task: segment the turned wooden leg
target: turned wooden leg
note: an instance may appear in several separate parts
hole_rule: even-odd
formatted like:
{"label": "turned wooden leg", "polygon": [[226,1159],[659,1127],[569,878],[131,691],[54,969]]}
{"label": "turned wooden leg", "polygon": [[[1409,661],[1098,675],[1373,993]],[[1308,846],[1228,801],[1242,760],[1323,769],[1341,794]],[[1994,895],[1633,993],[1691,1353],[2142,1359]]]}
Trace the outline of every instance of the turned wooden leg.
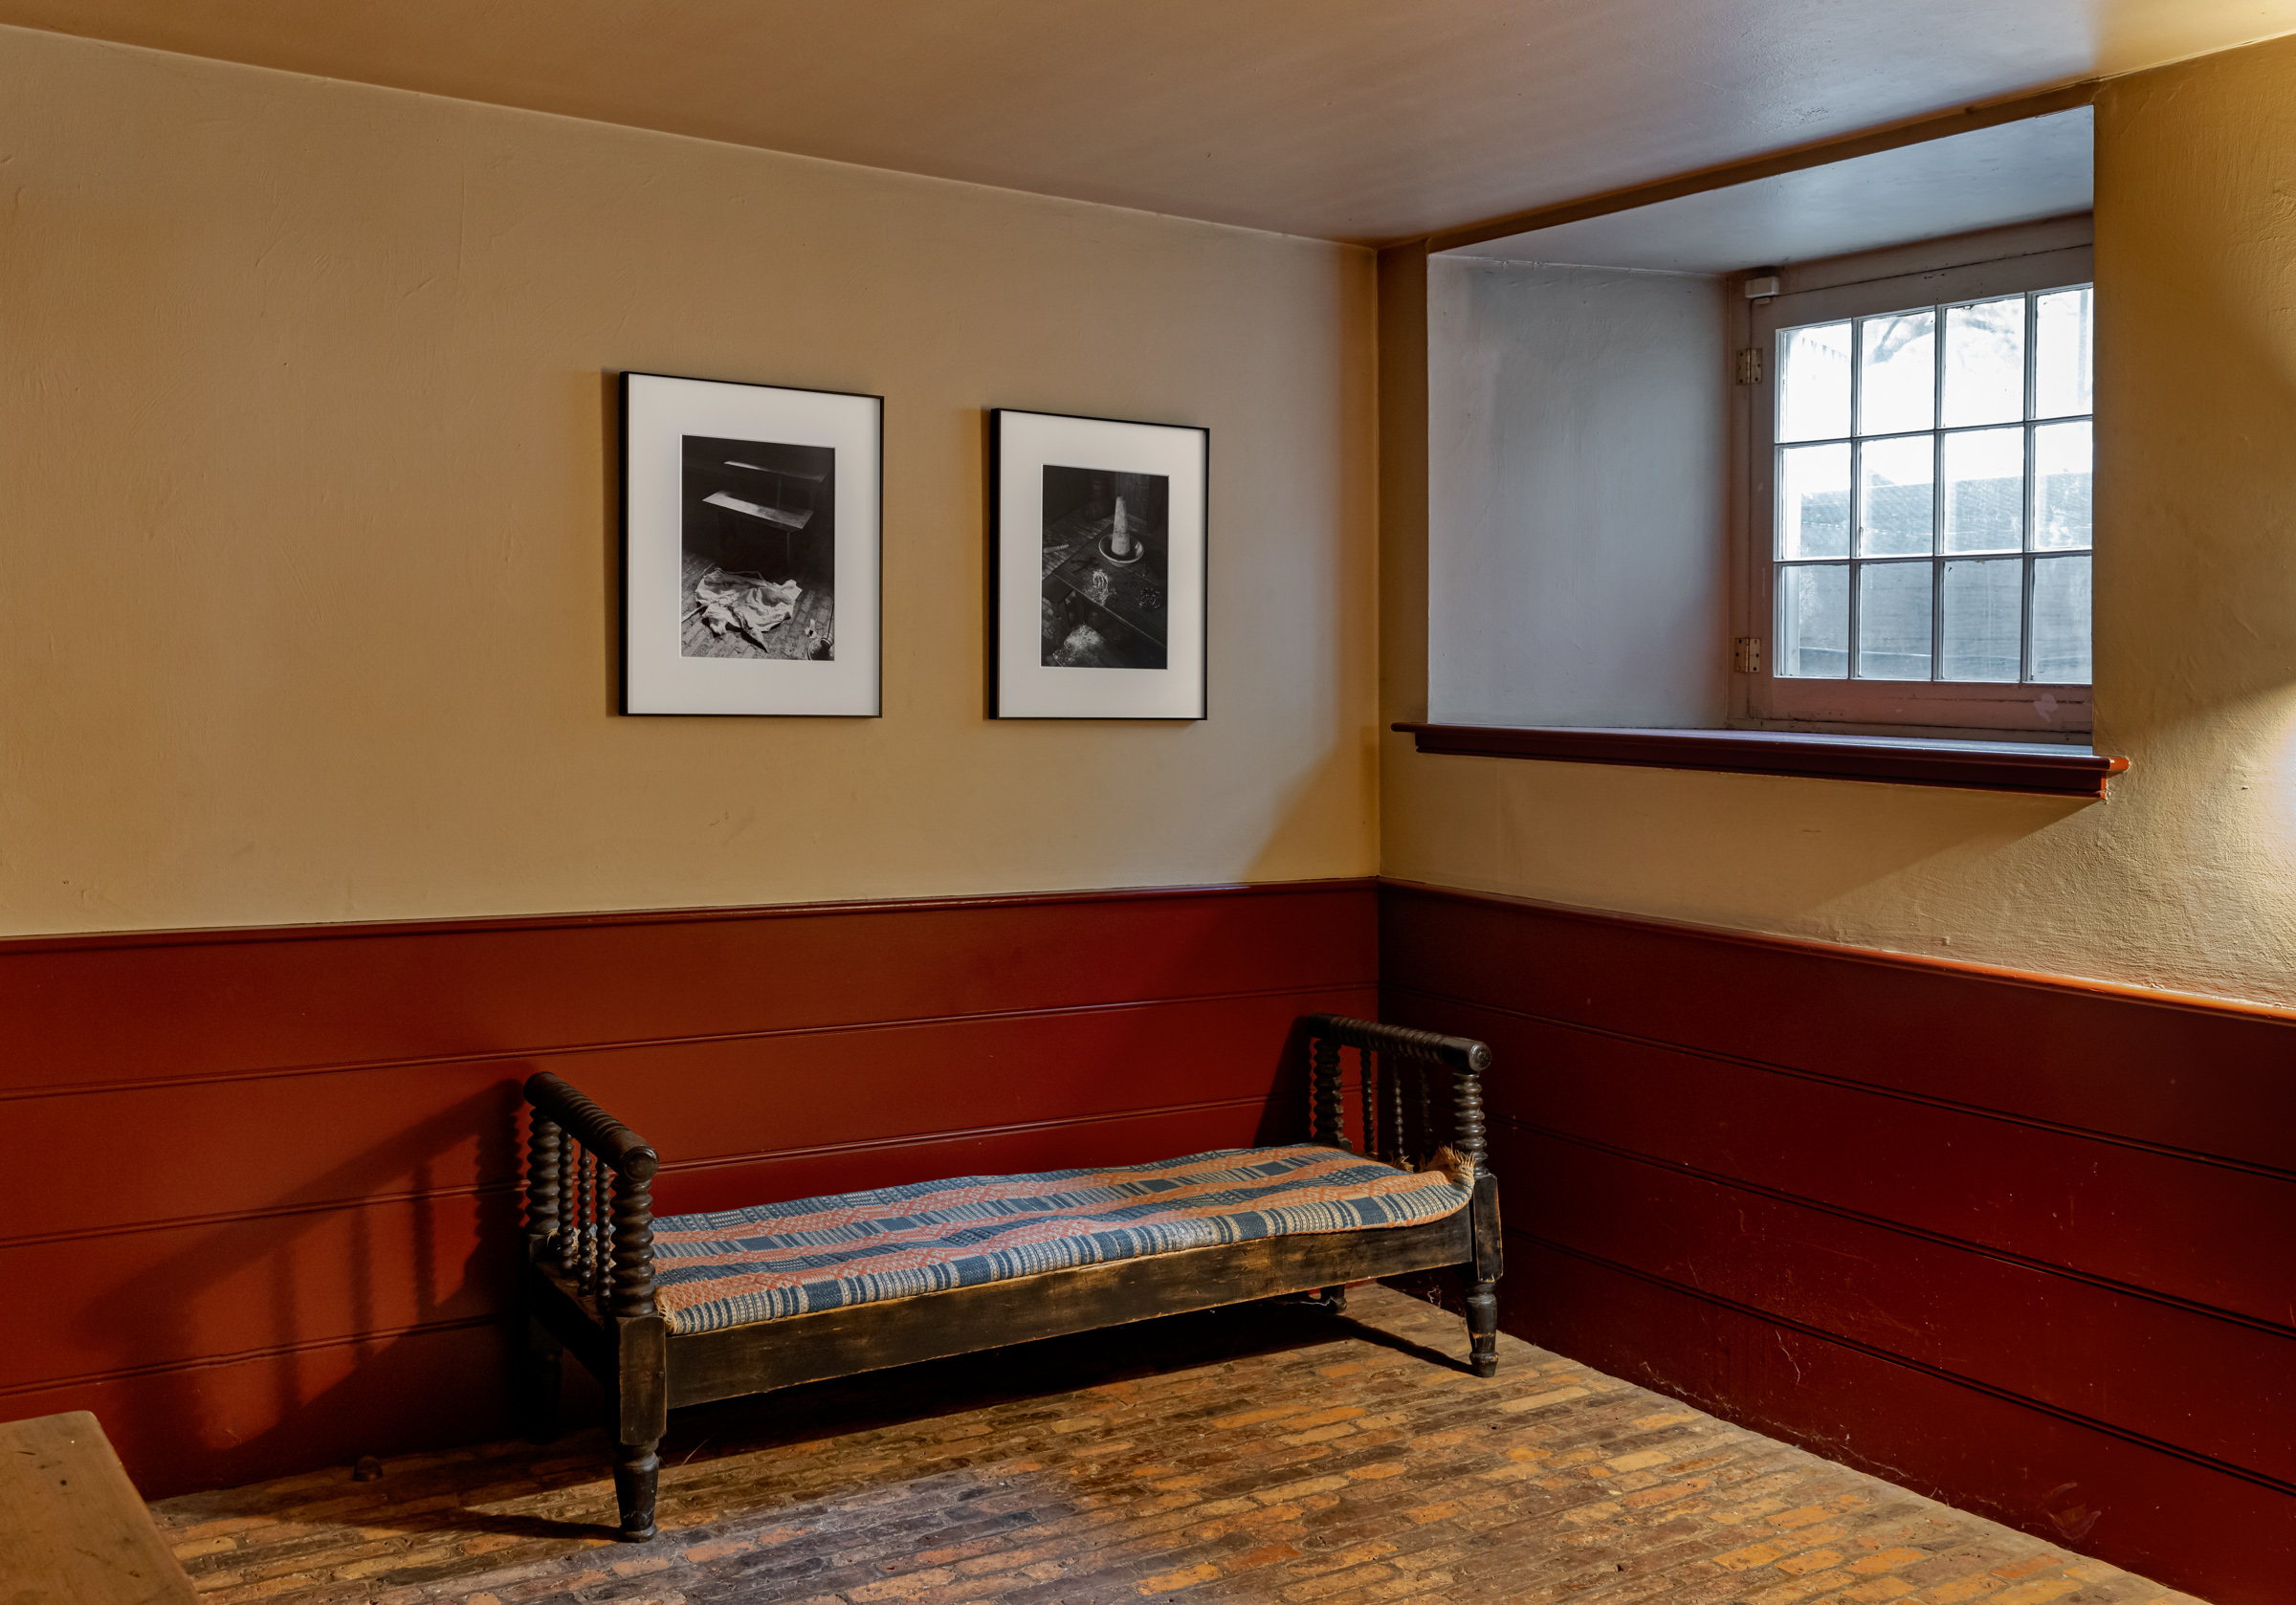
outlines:
{"label": "turned wooden leg", "polygon": [[551,1443],[558,1437],[563,1347],[539,1320],[528,1317],[526,1342],[519,1362],[519,1408],[520,1424],[528,1440],[540,1444]]}
{"label": "turned wooden leg", "polygon": [[1469,1215],[1473,1254],[1463,1269],[1472,1374],[1487,1378],[1496,1375],[1498,1313],[1494,1284],[1503,1273],[1504,1242],[1495,1176],[1490,1173],[1481,1097],[1480,1072],[1488,1066],[1488,1050],[1475,1044],[1468,1072],[1454,1077],[1454,1130],[1457,1148],[1471,1167],[1473,1177]]}
{"label": "turned wooden leg", "polygon": [[655,1512],[660,1463],[657,1440],[618,1446],[614,1474],[620,1515],[619,1538],[626,1542],[643,1542],[656,1535]]}
{"label": "turned wooden leg", "polygon": [[615,1415],[618,1445],[614,1474],[620,1513],[620,1539],[641,1543],[654,1536],[660,1462],[656,1450],[666,1431],[668,1399],[667,1326],[654,1305],[651,1246],[652,1241],[650,1186],[656,1159],[649,1149],[617,1176],[614,1192],[612,1251],[609,1265],[613,1312],[612,1324],[618,1353]]}
{"label": "turned wooden leg", "polygon": [[1493,1377],[1497,1369],[1496,1340],[1498,1326],[1498,1309],[1494,1281],[1475,1281],[1470,1276],[1465,1280],[1468,1328],[1470,1339],[1470,1365],[1477,1377]]}

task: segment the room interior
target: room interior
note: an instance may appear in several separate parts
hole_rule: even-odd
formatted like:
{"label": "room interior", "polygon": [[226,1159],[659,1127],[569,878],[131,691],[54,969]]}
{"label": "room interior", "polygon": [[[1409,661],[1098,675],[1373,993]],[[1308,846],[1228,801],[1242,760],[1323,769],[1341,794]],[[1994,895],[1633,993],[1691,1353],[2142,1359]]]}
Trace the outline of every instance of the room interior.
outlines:
{"label": "room interior", "polygon": [[[2207,1601],[2282,1600],[2296,1571],[2296,6],[2285,0],[1703,5],[1062,5],[297,8],[276,0],[0,0],[0,446],[11,516],[0,529],[0,977],[17,1144],[0,1253],[19,1314],[0,1353],[0,1419],[92,1411],[143,1499],[160,1501],[513,1438],[522,1080],[550,1070],[643,1130],[664,1157],[655,1198],[675,1211],[1251,1145],[1308,1095],[1294,1020],[1330,1011],[1487,1042],[1490,1166],[1507,1188],[1501,1332],[1601,1374]],[[2091,722],[1850,753],[1742,718],[1732,539],[1751,395],[1731,374],[1756,277],[1976,235],[2094,253],[2098,458]],[[618,375],[635,370],[884,397],[881,716],[719,718],[623,715]],[[1209,429],[1208,707],[1203,721],[992,717],[989,410],[1004,407]]]}

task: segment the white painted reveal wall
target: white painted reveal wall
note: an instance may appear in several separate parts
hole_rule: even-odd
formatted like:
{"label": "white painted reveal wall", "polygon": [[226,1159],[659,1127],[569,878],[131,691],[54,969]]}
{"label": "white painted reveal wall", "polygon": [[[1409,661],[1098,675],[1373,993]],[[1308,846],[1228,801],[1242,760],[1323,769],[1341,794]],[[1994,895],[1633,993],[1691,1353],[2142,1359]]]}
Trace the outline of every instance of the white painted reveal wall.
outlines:
{"label": "white painted reveal wall", "polygon": [[1723,723],[1727,701],[1726,464],[1729,389],[1724,281],[1704,275],[1435,256],[1428,261],[1429,715],[1436,722],[1693,727]]}

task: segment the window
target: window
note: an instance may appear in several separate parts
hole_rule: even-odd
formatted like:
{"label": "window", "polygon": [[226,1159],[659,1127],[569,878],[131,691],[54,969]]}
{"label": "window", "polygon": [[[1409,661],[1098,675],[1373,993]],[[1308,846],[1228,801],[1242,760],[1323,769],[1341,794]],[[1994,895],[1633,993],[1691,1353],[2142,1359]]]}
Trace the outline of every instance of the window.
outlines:
{"label": "window", "polygon": [[1782,728],[1911,730],[1977,736],[2084,739],[2089,727],[2093,299],[2086,247],[1782,295],[1756,304],[1749,325],[1766,382],[1754,386],[1746,635],[1768,639],[1743,695],[1745,722]]}

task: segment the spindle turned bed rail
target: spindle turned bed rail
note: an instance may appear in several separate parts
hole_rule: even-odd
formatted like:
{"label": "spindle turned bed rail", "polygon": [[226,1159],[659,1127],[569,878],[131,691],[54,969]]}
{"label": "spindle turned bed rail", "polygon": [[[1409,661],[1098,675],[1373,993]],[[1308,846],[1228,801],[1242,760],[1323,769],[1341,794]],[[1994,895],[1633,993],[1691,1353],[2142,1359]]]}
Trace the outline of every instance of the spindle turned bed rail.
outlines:
{"label": "spindle turned bed rail", "polygon": [[[1473,1373],[1487,1378],[1496,1371],[1496,1282],[1502,1271],[1497,1184],[1489,1170],[1480,1082],[1490,1056],[1482,1043],[1328,1014],[1303,1019],[1310,1053],[1309,1141],[1421,1170],[1445,1147],[1467,1161],[1472,1188],[1468,1206],[1434,1221],[1271,1237],[1160,1253],[703,1331],[673,1333],[655,1303],[651,1187],[660,1162],[654,1148],[568,1083],[547,1072],[530,1076],[523,1304],[528,1318],[521,1397],[529,1434],[541,1442],[555,1436],[563,1351],[571,1351],[606,1389],[618,1445],[614,1467],[622,1539],[639,1542],[653,1536],[660,1445],[669,1409],[1166,1314],[1318,1290],[1329,1308],[1341,1309],[1348,1282],[1455,1267],[1463,1281]],[[1358,1098],[1348,1098],[1340,1050],[1353,1047],[1359,1058]],[[1433,1073],[1448,1073],[1450,1097],[1443,1100],[1427,1085]],[[1358,1104],[1350,1140],[1347,1104]]]}

